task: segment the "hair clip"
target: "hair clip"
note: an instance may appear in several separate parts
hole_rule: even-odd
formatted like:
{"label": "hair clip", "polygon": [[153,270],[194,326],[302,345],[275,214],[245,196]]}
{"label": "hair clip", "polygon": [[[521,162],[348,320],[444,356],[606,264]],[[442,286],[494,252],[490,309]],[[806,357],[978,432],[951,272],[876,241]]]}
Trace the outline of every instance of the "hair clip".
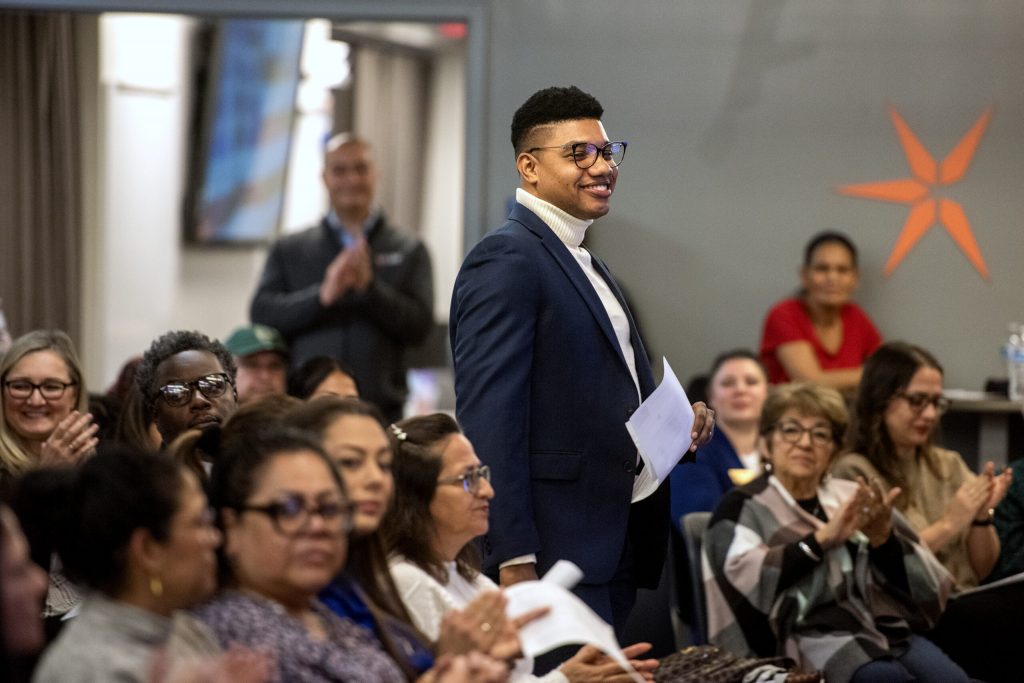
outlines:
{"label": "hair clip", "polygon": [[407,433],[395,424],[391,424],[390,429],[395,438],[400,441],[404,442],[407,438]]}

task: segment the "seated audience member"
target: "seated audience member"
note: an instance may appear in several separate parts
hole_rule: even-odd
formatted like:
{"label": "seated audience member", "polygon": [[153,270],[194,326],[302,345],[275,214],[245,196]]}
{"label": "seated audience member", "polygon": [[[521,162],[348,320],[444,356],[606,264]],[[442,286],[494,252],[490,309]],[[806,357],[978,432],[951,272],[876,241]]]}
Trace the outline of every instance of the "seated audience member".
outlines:
{"label": "seated audience member", "polygon": [[316,356],[304,362],[290,373],[288,379],[288,394],[303,400],[308,400],[322,396],[335,396],[343,398],[359,398],[358,387],[351,371],[336,359],[326,356]]}
{"label": "seated audience member", "polygon": [[[472,540],[487,531],[490,502],[496,495],[489,482],[489,468],[481,465],[470,443],[450,416],[439,413],[405,420],[391,427],[395,457],[393,469],[396,492],[394,509],[384,519],[384,532],[389,551],[391,571],[400,594],[416,626],[430,638],[437,638],[443,618],[452,611],[462,609],[483,594],[499,596],[496,585],[479,571],[479,558]],[[604,681],[622,676],[623,670],[603,657],[596,658],[592,648],[584,647],[574,656],[543,678],[552,681]],[[507,659],[509,644],[492,628],[491,653]],[[532,662],[520,659],[513,675],[513,680],[528,676]],[[656,660],[633,661],[634,666],[648,677],[657,664]],[[651,648],[649,644],[638,644],[625,649],[627,656],[636,657]]]}
{"label": "seated audience member", "polygon": [[237,408],[237,392],[235,386],[236,367],[231,353],[220,343],[199,332],[178,330],[166,333],[154,341],[144,355],[135,377],[137,387],[145,403],[147,419],[154,420],[165,447],[187,429],[203,429],[223,423]]}
{"label": "seated audience member", "polygon": [[[273,426],[221,453],[211,472],[211,499],[226,537],[221,567],[224,590],[196,612],[225,646],[230,643],[271,648],[274,656],[274,681],[326,682],[331,681],[406,681],[400,667],[385,653],[371,633],[327,609],[316,597],[342,569],[347,551],[347,536],[353,525],[353,512],[337,472],[318,444],[305,434]],[[455,671],[442,669],[435,680],[447,680],[443,674],[458,674],[465,680],[498,681],[504,669],[490,660],[462,662]]]}
{"label": "seated audience member", "polygon": [[716,428],[709,442],[698,449],[695,462],[677,464],[670,476],[672,519],[678,528],[682,517],[690,512],[714,510],[721,496],[735,484],[746,483],[761,473],[760,434],[760,415],[767,393],[767,376],[755,354],[745,350],[735,350],[720,355],[713,361],[707,392],[707,404],[715,410]]}
{"label": "seated audience member", "polygon": [[135,380],[137,370],[142,361],[142,355],[131,357],[122,367],[117,378],[105,394],[117,400],[120,405],[119,415],[114,428],[113,441],[125,447],[142,452],[149,452],[159,449],[162,439],[154,421],[148,416],[144,400],[140,393]]}
{"label": "seated audience member", "polygon": [[244,404],[251,400],[262,398],[272,394],[285,394],[288,363],[288,353],[286,344],[275,328],[256,324],[237,328],[222,343],[233,354],[237,369],[235,385],[237,389],[239,403]]}
{"label": "seated audience member", "polygon": [[837,459],[832,474],[849,479],[879,480],[884,488],[899,487],[901,492],[895,503],[924,542],[953,575],[959,590],[976,586],[991,572],[1000,553],[999,539],[992,522],[993,509],[1001,502],[1012,479],[1009,471],[997,475],[991,462],[986,464],[980,477],[972,474],[958,453],[935,446],[931,441],[949,401],[943,397],[943,371],[937,360],[923,348],[897,341],[883,345],[865,364],[863,381],[855,399],[853,425],[848,443],[850,452]]}
{"label": "seated audience member", "polygon": [[48,586],[47,575],[29,557],[28,546],[15,517],[8,508],[0,506],[0,680],[16,683],[28,681],[34,656],[42,649],[45,641],[43,626],[39,610]]}
{"label": "seated audience member", "polygon": [[[863,379],[854,406],[854,424],[848,444],[852,452],[840,457],[832,472],[838,477],[876,479],[884,486],[899,486],[902,491],[895,503],[919,536],[951,573],[959,590],[975,587],[990,574],[1000,554],[1000,542],[993,523],[993,509],[1001,503],[1013,478],[1009,469],[997,474],[991,461],[985,464],[980,475],[973,475],[957,453],[937,447],[931,441],[948,402],[943,396],[943,370],[935,358],[921,347],[897,342],[885,344],[865,362]],[[993,682],[1020,680],[1016,649],[1024,634],[1015,610],[1006,610],[1007,605],[1024,605],[1024,583],[958,597],[951,601],[931,638],[973,677]]]}
{"label": "seated audience member", "polygon": [[913,632],[936,623],[952,585],[951,577],[891,504],[900,490],[824,476],[841,443],[848,419],[843,399],[835,390],[815,385],[784,385],[769,394],[761,417],[770,473],[726,493],[711,519],[703,543],[710,641],[736,654],[792,656],[803,671],[822,670],[830,683],[921,680],[946,682],[967,681],[966,675],[937,646]]}
{"label": "seated audience member", "polygon": [[90,589],[78,613],[44,654],[32,680],[40,683],[151,681],[159,660],[174,652],[174,661],[164,663],[168,668],[219,653],[215,641],[201,625],[179,611],[208,597],[216,587],[216,549],[221,539],[209,515],[205,497],[196,478],[164,455],[106,450],[74,470],[40,470],[25,476],[21,484],[35,496],[49,501],[60,521],[52,530],[64,568],[78,583]]}
{"label": "seated audience member", "polygon": [[860,380],[862,363],[881,344],[881,337],[870,319],[851,299],[859,280],[856,248],[849,238],[838,232],[823,232],[812,238],[805,248],[804,262],[800,272],[801,288],[798,295],[781,301],[771,309],[765,319],[760,348],[760,356],[772,384],[794,381],[808,381],[843,390],[853,390]]}
{"label": "seated audience member", "polygon": [[[66,334],[57,330],[37,330],[18,337],[0,361],[0,402],[4,411],[0,426],[0,499],[11,502],[17,478],[36,466],[66,466],[78,464],[96,450],[98,429],[86,409],[87,393],[81,368],[74,346]],[[29,535],[33,557],[42,566],[50,570],[50,584],[43,612],[51,637],[60,626],[61,618],[79,603],[78,591],[50,561],[52,544],[47,540]]]}
{"label": "seated audience member", "polygon": [[415,629],[391,579],[379,531],[382,520],[392,503],[394,484],[392,472],[393,455],[380,412],[372,405],[358,400],[325,396],[302,404],[288,415],[286,422],[315,436],[341,476],[354,513],[353,529],[349,541],[349,556],[343,572],[320,594],[320,599],[338,616],[349,618],[374,633],[391,656],[410,674],[421,674],[431,667],[434,661],[427,639]]}
{"label": "seated audience member", "polygon": [[1024,572],[1024,458],[1019,458],[1010,464],[1012,479],[1005,496],[995,509],[994,522],[1000,542],[1000,554],[995,567],[986,579],[987,582],[995,581]]}
{"label": "seated audience member", "polygon": [[98,442],[96,436],[98,427],[92,423],[92,417],[86,410],[88,395],[77,354],[69,337],[59,330],[36,330],[19,337],[0,359],[0,402],[3,414],[0,424],[0,496],[8,500],[14,479],[37,465],[75,465],[94,450]]}

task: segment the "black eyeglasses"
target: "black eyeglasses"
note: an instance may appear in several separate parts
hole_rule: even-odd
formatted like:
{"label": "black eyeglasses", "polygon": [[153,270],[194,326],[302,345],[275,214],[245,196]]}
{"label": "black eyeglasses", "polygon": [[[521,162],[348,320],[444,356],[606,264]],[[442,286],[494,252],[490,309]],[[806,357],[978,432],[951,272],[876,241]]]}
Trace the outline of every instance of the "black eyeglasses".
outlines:
{"label": "black eyeglasses", "polygon": [[489,483],[491,479],[491,471],[489,467],[485,465],[477,467],[471,469],[459,476],[446,479],[439,479],[437,484],[446,485],[461,485],[467,493],[474,495],[478,493],[480,489],[481,481],[486,481]]}
{"label": "black eyeglasses", "polygon": [[188,404],[193,399],[196,389],[207,399],[218,398],[224,394],[231,383],[227,373],[214,373],[186,382],[175,382],[164,385],[158,389],[159,395],[169,407],[180,407]]}
{"label": "black eyeglasses", "polygon": [[75,386],[77,382],[62,382],[58,380],[49,379],[37,384],[27,380],[17,379],[3,383],[9,396],[15,399],[28,399],[37,388],[44,400],[58,400],[63,396],[68,387]]}
{"label": "black eyeglasses", "polygon": [[932,395],[920,392],[910,393],[901,392],[896,395],[907,401],[912,410],[916,412],[922,412],[930,403],[940,414],[947,411],[951,404],[951,400],[939,394]]}
{"label": "black eyeglasses", "polygon": [[834,444],[834,436],[832,430],[828,428],[818,426],[806,428],[794,422],[777,423],[774,428],[784,441],[793,444],[798,443],[802,438],[804,433],[809,433],[812,445],[822,447],[829,446]]}
{"label": "black eyeglasses", "polygon": [[246,505],[239,508],[240,512],[257,512],[267,515],[278,532],[287,536],[296,535],[306,526],[313,515],[319,516],[323,521],[325,528],[332,533],[348,534],[352,530],[353,522],[354,505],[340,500],[323,500],[315,504],[308,503],[302,496],[296,494],[262,505]]}
{"label": "black eyeglasses", "polygon": [[600,147],[588,142],[580,142],[558,146],[534,147],[527,150],[528,154],[538,150],[557,149],[570,152],[576,166],[581,169],[587,169],[593,166],[597,161],[599,156],[605,160],[610,167],[617,167],[622,163],[628,142],[623,141],[616,141],[607,143]]}

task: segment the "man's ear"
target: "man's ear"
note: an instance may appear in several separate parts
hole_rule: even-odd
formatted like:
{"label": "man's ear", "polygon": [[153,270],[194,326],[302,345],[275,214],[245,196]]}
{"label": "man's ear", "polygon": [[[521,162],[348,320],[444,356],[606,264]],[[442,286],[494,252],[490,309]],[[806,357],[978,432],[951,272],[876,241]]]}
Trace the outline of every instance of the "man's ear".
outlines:
{"label": "man's ear", "polygon": [[528,184],[535,185],[538,179],[537,174],[537,160],[535,156],[528,152],[519,152],[519,154],[516,159],[516,166],[520,176],[523,181]]}

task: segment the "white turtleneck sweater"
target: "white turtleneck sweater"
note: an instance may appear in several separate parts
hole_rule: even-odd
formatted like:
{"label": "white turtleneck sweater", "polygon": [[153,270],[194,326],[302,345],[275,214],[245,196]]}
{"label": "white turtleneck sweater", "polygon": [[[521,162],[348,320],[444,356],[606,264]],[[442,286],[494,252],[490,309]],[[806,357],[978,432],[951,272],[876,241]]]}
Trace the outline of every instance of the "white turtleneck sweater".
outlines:
{"label": "white turtleneck sweater", "polygon": [[546,223],[565,246],[578,263],[599,297],[608,315],[632,378],[637,388],[638,398],[641,397],[634,352],[631,342],[629,321],[623,308],[605,280],[597,271],[593,265],[590,253],[581,246],[587,229],[594,220],[581,220],[550,203],[518,187],[516,193],[516,200],[534,213]]}
{"label": "white turtleneck sweater", "polygon": [[[550,203],[517,187],[515,200],[537,215],[555,234],[578,263],[599,297],[608,315],[620,347],[637,390],[638,400],[642,396],[640,391],[634,352],[631,342],[629,321],[623,308],[605,280],[594,268],[590,253],[581,246],[587,229],[594,221],[579,219]],[[530,554],[509,559],[501,563],[500,568],[519,564],[536,563],[536,555]]]}

